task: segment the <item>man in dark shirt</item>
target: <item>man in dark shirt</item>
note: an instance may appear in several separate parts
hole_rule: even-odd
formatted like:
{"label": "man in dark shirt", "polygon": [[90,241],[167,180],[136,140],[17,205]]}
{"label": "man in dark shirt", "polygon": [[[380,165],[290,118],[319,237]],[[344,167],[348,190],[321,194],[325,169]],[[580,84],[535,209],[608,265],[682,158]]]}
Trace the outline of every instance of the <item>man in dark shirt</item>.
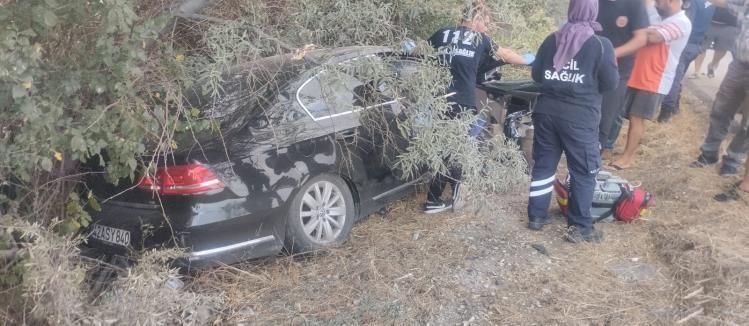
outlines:
{"label": "man in dark shirt", "polygon": [[[512,64],[530,64],[531,56],[522,56],[511,50],[499,47],[486,33],[489,20],[489,11],[484,7],[483,1],[477,0],[464,7],[462,20],[460,26],[441,28],[430,37],[429,42],[437,51],[438,58],[443,65],[449,66],[452,77],[448,92],[455,93],[447,98],[453,104],[448,114],[450,118],[454,117],[463,112],[476,113],[476,83],[479,65],[482,59],[490,56],[497,60]],[[448,175],[437,175],[431,182],[424,209],[425,213],[435,213],[444,211],[451,208],[457,209],[461,200],[460,195],[460,183],[461,171],[453,168]],[[448,182],[452,184],[453,190],[453,200],[449,204],[442,201],[441,196],[445,187]],[[471,128],[468,133],[475,138],[479,134],[483,126],[478,125]]]}
{"label": "man in dark shirt", "polygon": [[627,89],[627,85],[634,63],[634,54],[648,43],[645,30],[649,25],[648,15],[643,0],[599,0],[599,13],[597,21],[602,25],[603,30],[596,33],[609,39],[615,48],[615,54],[618,59],[620,80],[616,89],[604,93],[601,109],[601,118],[599,126],[599,141],[603,149],[602,154],[604,160],[610,159],[612,149],[620,127],[614,124],[618,121],[620,125],[624,99]]}

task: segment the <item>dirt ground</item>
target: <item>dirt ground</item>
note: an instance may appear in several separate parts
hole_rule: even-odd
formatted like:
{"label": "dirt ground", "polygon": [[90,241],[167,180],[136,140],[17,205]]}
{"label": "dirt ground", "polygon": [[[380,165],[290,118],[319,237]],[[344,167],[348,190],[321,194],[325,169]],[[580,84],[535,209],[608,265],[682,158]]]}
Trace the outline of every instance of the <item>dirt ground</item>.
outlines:
{"label": "dirt ground", "polygon": [[199,276],[192,285],[198,290],[227,292],[228,300],[219,322],[250,324],[485,325],[491,324],[510,325],[748,325],[749,319],[749,228],[745,223],[749,215],[749,201],[719,204],[710,198],[738,179],[718,177],[716,168],[691,169],[686,166],[695,158],[707,123],[707,105],[687,95],[683,112],[668,125],[650,124],[635,168],[617,174],[633,181],[642,181],[643,187],[657,195],[651,217],[629,224],[599,224],[606,236],[601,245],[572,245],[561,240],[565,224],[554,202],[552,210],[557,219],[540,233],[525,229],[527,189],[520,189],[514,194],[481,197],[473,208],[463,212],[428,216],[419,211],[423,194],[415,194],[391,205],[388,214],[370,216],[355,226],[350,240],[342,248],[312,255],[276,257],[220,268]]}

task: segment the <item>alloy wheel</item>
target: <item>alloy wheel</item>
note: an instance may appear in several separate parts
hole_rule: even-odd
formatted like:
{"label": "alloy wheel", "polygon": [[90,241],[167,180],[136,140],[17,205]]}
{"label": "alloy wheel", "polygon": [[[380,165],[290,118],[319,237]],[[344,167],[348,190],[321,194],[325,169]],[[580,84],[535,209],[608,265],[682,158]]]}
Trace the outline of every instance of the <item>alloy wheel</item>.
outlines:
{"label": "alloy wheel", "polygon": [[346,221],[346,204],[339,188],[333,183],[326,181],[320,181],[309,187],[303,196],[300,208],[300,219],[305,235],[312,241],[322,244],[326,244],[335,241],[340,234]]}

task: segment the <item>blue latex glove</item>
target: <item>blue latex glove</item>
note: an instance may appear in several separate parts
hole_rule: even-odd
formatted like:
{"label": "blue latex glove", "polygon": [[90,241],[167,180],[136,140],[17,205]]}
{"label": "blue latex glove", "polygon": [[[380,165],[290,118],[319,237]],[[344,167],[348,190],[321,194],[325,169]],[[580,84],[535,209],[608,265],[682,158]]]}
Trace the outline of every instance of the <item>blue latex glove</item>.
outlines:
{"label": "blue latex glove", "polygon": [[526,60],[528,66],[532,65],[536,58],[534,54],[530,53],[524,53],[526,54],[522,54],[521,57]]}

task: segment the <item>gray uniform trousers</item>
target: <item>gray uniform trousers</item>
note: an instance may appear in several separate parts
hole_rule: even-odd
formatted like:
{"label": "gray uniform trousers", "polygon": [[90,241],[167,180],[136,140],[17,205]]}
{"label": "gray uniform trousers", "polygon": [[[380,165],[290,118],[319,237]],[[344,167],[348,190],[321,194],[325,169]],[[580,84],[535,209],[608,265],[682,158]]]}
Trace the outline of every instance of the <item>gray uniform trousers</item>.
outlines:
{"label": "gray uniform trousers", "polygon": [[[735,60],[729,66],[727,74],[722,82],[714,102],[710,115],[708,132],[700,150],[706,156],[717,157],[722,141],[726,138],[735,115],[740,112],[745,105],[749,105],[748,97],[749,91],[749,63]],[[745,124],[735,136],[729,145],[723,164],[739,167],[745,158],[749,147],[749,132]],[[748,121],[745,116],[743,121]]]}

